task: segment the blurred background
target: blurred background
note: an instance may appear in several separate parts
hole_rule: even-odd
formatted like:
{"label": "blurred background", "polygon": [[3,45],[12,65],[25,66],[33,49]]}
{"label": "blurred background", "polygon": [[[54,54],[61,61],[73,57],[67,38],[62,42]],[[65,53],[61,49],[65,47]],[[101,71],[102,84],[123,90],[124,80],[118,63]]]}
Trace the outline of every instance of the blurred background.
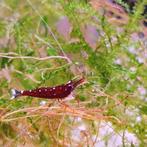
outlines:
{"label": "blurred background", "polygon": [[[0,146],[9,147],[32,147],[63,146],[74,146],[107,147],[146,146],[147,142],[147,43],[147,0],[53,0],[1,0],[0,3]],[[19,90],[30,90],[36,88],[45,86],[50,87],[62,84],[79,77],[85,77],[87,82],[76,89],[73,95],[75,99],[67,102],[61,103],[55,100],[29,97],[21,97],[10,101],[11,95],[11,89],[15,88]]]}

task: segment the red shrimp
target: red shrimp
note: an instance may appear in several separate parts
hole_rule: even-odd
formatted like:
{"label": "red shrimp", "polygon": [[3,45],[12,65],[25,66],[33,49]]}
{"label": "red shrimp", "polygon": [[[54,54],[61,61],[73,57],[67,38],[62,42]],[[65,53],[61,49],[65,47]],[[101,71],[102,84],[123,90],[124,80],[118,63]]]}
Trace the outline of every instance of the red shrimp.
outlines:
{"label": "red shrimp", "polygon": [[78,80],[72,80],[70,81],[66,84],[59,85],[54,87],[42,87],[31,90],[27,90],[21,91],[14,89],[11,90],[12,94],[11,100],[12,99],[22,96],[28,96],[41,98],[52,99],[63,99],[69,96],[74,89],[78,86],[85,81],[84,78],[82,78]]}

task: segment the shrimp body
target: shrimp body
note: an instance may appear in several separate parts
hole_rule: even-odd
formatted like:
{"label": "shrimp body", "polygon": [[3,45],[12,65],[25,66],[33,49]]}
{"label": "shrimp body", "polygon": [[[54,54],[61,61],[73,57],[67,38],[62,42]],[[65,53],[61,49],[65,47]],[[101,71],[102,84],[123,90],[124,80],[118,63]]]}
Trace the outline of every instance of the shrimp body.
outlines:
{"label": "shrimp body", "polygon": [[14,89],[10,90],[12,91],[12,98],[10,99],[13,99],[17,97],[24,96],[28,96],[41,98],[54,99],[63,99],[70,95],[73,90],[79,85],[83,82],[84,82],[84,78],[82,78],[79,80],[70,81],[66,84],[63,84],[58,86],[52,87],[42,87],[31,90],[17,91],[19,90]]}

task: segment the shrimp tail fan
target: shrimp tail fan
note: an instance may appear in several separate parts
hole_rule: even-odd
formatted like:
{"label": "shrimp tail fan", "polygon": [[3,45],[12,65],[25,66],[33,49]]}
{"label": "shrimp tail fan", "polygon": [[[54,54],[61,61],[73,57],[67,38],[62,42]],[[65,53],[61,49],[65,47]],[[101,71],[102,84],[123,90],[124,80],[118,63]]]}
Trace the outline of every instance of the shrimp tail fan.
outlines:
{"label": "shrimp tail fan", "polygon": [[84,77],[80,78],[82,79],[76,80],[73,82],[74,88],[78,86],[85,81],[85,78]]}
{"label": "shrimp tail fan", "polygon": [[15,89],[11,89],[11,95],[12,95],[11,99],[13,99],[21,95],[21,91],[19,91]]}

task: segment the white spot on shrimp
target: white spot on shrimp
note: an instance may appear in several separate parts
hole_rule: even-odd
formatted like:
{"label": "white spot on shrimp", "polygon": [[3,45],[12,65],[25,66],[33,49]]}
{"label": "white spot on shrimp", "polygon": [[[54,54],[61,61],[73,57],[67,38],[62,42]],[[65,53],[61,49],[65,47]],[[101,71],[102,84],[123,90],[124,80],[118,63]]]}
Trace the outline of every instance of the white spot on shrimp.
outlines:
{"label": "white spot on shrimp", "polygon": [[55,96],[56,94],[57,93],[52,94]]}
{"label": "white spot on shrimp", "polygon": [[53,87],[53,91],[54,90],[57,88]]}
{"label": "white spot on shrimp", "polygon": [[41,90],[38,91],[41,92]]}
{"label": "white spot on shrimp", "polygon": [[70,81],[69,81],[68,84],[72,82]]}
{"label": "white spot on shrimp", "polygon": [[29,90],[29,92],[32,92],[32,90]]}
{"label": "white spot on shrimp", "polygon": [[47,89],[44,90],[47,91]]}
{"label": "white spot on shrimp", "polygon": [[67,86],[71,89],[73,89],[73,85],[71,84],[70,84]]}
{"label": "white spot on shrimp", "polygon": [[20,91],[22,95],[23,91],[24,90]]}

